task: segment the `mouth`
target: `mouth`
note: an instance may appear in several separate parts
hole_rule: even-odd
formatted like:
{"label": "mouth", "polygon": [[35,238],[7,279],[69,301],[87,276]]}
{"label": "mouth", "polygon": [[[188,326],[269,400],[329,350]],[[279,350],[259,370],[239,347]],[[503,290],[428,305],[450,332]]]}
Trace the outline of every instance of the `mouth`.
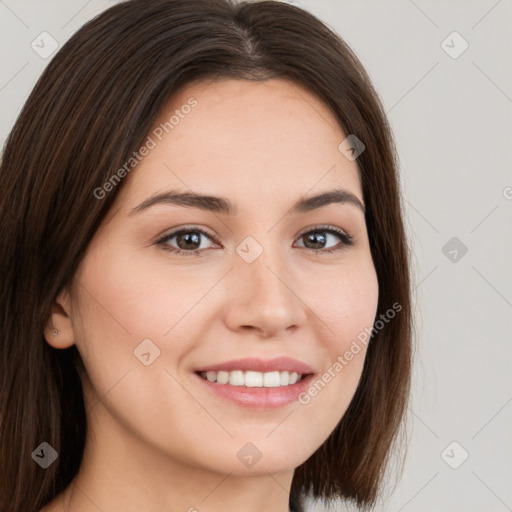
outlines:
{"label": "mouth", "polygon": [[281,357],[270,360],[266,360],[253,358],[236,360],[196,369],[194,372],[204,389],[223,400],[227,400],[239,406],[260,409],[269,409],[285,406],[295,401],[300,394],[306,390],[314,377],[314,371],[310,366],[297,360],[286,357]]}

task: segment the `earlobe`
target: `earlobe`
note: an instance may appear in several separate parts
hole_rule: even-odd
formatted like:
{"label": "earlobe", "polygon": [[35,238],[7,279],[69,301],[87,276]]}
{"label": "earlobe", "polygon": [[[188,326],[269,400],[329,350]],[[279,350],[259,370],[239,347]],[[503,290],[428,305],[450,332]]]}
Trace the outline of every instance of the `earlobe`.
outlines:
{"label": "earlobe", "polygon": [[59,349],[70,348],[75,342],[75,336],[71,316],[71,311],[68,292],[63,292],[58,296],[47,321],[44,330],[44,335],[47,342],[53,347]]}

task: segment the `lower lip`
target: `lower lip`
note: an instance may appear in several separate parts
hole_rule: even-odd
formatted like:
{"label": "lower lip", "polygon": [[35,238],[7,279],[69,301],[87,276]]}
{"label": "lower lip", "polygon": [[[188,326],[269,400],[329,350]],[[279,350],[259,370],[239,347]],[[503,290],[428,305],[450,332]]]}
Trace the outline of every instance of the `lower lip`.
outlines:
{"label": "lower lip", "polygon": [[260,409],[271,409],[285,406],[295,401],[299,395],[305,391],[313,378],[313,374],[305,375],[298,383],[291,385],[271,388],[261,387],[257,387],[235,386],[227,384],[220,384],[209,381],[196,374],[194,374],[211,392],[240,406],[244,407]]}

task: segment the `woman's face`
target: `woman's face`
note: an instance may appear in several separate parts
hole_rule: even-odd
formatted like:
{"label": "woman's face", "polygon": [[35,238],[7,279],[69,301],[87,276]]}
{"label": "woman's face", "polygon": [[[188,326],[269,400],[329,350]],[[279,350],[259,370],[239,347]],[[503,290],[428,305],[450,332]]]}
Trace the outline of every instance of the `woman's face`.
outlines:
{"label": "woman's face", "polygon": [[[332,370],[361,332],[372,327],[377,310],[378,283],[370,251],[363,210],[353,202],[306,203],[302,208],[293,208],[298,202],[340,188],[364,202],[356,162],[346,157],[338,146],[346,138],[329,109],[308,91],[286,81],[273,79],[265,82],[226,80],[213,83],[197,82],[178,91],[157,120],[145,150],[139,151],[140,162],[126,177],[111,213],[95,236],[77,272],[72,295],[64,290],[59,299],[72,320],[74,340],[86,366],[85,396],[90,430],[98,438],[107,438],[109,432],[178,463],[215,472],[264,475],[293,469],[306,460],[326,439],[344,415],[360,380],[365,354],[365,346],[340,370]],[[172,202],[171,194],[195,194],[223,200],[191,199]],[[295,385],[293,371],[304,375]],[[232,205],[233,212],[224,210],[225,201]],[[307,392],[317,382],[317,392]],[[321,378],[330,369],[331,378]]]}

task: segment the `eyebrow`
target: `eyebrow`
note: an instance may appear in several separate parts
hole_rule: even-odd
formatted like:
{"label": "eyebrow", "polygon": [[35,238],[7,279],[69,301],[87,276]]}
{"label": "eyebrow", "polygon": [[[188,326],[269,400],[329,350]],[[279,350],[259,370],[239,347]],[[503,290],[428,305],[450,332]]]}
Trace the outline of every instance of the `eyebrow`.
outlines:
{"label": "eyebrow", "polygon": [[[199,209],[233,216],[238,213],[238,207],[227,199],[223,197],[219,197],[188,192],[183,192],[172,190],[152,196],[145,200],[130,211],[129,216],[144,211],[153,206],[159,204],[166,204]],[[289,211],[292,214],[306,213],[326,206],[333,203],[347,204],[356,206],[365,214],[365,207],[358,197],[346,190],[338,188],[308,197],[303,197],[294,204]]]}

